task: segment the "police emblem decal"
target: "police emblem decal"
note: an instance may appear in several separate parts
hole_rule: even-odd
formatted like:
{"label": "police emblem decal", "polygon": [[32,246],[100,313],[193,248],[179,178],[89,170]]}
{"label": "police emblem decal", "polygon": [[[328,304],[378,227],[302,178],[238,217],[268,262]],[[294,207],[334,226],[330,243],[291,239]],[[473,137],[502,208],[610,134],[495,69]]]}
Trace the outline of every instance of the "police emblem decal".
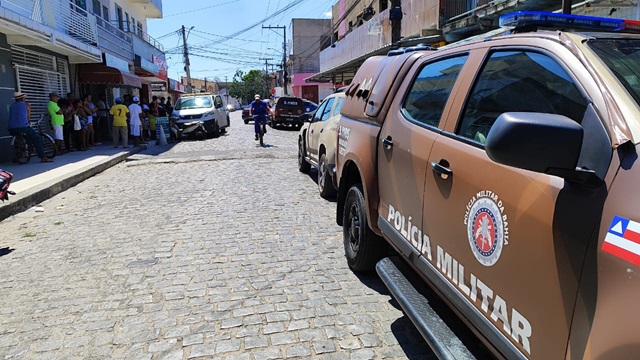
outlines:
{"label": "police emblem decal", "polygon": [[503,215],[504,208],[497,195],[490,191],[481,191],[469,202],[465,216],[465,223],[467,226],[467,234],[471,250],[477,260],[484,266],[493,266],[498,260],[504,246],[507,242],[505,238],[505,232],[508,237],[508,231],[505,226],[506,220],[506,215]]}

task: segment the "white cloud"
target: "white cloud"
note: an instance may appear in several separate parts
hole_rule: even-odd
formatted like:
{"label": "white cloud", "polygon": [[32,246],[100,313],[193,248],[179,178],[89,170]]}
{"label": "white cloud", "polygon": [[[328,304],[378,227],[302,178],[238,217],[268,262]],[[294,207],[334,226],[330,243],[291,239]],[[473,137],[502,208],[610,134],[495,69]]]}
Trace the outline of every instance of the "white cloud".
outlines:
{"label": "white cloud", "polygon": [[323,17],[330,18],[332,17],[332,12],[326,12],[322,14],[325,16]]}

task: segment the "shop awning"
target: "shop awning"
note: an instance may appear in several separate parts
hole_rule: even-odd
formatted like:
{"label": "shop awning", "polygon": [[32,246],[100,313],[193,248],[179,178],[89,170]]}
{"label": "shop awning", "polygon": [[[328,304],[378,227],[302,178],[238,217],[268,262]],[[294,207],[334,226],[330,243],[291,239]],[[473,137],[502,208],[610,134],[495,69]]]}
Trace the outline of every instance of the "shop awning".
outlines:
{"label": "shop awning", "polygon": [[79,72],[79,83],[85,83],[104,84],[126,86],[141,88],[142,84],[140,78],[134,74],[122,71],[118,69],[100,64],[81,64]]}

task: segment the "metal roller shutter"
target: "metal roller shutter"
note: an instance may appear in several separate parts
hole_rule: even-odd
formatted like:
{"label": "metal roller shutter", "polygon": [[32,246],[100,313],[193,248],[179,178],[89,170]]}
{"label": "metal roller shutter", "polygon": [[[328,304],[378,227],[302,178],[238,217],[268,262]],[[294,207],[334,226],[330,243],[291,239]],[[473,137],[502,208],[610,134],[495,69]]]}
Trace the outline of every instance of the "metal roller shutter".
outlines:
{"label": "metal roller shutter", "polygon": [[17,79],[18,91],[25,93],[27,96],[27,100],[31,105],[31,117],[30,121],[37,121],[43,113],[48,120],[47,105],[49,100],[48,95],[51,92],[56,92],[63,97],[69,92],[69,69],[67,61],[56,57],[15,46],[12,46],[12,56]]}

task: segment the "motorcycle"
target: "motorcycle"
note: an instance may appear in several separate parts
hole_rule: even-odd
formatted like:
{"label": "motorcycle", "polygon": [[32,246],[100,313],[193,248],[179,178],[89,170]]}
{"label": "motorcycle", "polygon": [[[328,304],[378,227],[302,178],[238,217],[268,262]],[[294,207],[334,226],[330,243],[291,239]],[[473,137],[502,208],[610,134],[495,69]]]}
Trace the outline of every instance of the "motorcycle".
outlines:
{"label": "motorcycle", "polygon": [[3,202],[8,199],[8,195],[15,195],[15,192],[9,190],[9,186],[13,178],[13,174],[8,172],[1,169],[0,170],[0,199]]}
{"label": "motorcycle", "polygon": [[194,121],[185,123],[181,123],[179,126],[174,120],[170,124],[170,129],[173,137],[178,140],[183,139],[189,138],[193,138],[197,140],[204,140],[207,136],[207,132],[204,126],[204,121]]}

